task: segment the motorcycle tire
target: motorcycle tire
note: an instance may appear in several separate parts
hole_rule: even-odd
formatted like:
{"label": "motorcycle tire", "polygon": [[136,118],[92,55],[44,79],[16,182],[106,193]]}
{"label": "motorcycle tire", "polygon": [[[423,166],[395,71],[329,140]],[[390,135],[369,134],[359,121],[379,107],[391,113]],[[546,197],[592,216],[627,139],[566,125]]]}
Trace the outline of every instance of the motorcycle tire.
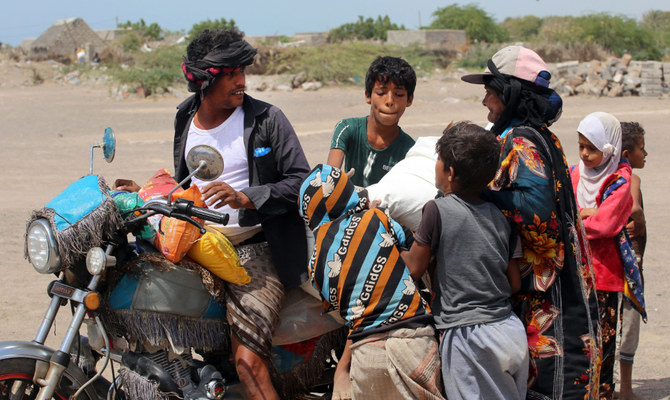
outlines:
{"label": "motorcycle tire", "polygon": [[[36,398],[40,387],[32,381],[33,378],[36,360],[27,358],[14,358],[10,359],[0,360],[0,400],[18,399],[27,400]],[[66,369],[63,375],[57,389],[52,398],[59,400],[69,399],[85,382],[77,382]],[[11,390],[15,382],[24,382],[23,395],[17,398],[11,396]],[[79,400],[91,400],[84,391],[76,398]]]}

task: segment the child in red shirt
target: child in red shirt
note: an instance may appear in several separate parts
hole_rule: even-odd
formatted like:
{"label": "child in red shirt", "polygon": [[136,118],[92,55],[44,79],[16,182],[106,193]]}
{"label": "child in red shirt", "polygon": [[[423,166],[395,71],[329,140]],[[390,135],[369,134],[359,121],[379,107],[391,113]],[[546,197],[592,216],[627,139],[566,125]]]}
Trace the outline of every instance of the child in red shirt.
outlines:
{"label": "child in red shirt", "polygon": [[626,225],[631,212],[633,201],[630,189],[631,167],[626,159],[621,159],[622,136],[620,123],[613,115],[601,112],[596,112],[586,116],[578,126],[580,164],[571,171],[572,183],[592,253],[602,331],[603,352],[600,379],[600,398],[612,399],[614,389],[613,376],[616,345],[616,332],[620,293],[624,290],[625,281],[623,265],[616,237]]}

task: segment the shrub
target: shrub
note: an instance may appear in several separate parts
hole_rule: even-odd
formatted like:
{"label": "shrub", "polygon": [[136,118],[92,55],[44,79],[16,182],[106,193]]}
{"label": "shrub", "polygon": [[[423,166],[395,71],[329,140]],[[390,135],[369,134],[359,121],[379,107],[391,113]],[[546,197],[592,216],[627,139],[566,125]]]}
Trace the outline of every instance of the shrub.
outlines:
{"label": "shrub", "polygon": [[272,58],[266,57],[264,66],[267,74],[296,74],[304,71],[307,81],[335,82],[344,83],[358,82],[363,83],[365,75],[370,64],[377,56],[389,55],[404,58],[415,70],[418,76],[431,71],[437,66],[443,66],[445,62],[441,53],[428,52],[416,46],[404,47],[382,45],[360,42],[346,42],[317,47],[286,48],[272,53]]}
{"label": "shrub", "polygon": [[212,30],[224,29],[228,29],[235,28],[239,30],[234,20],[232,18],[228,22],[225,18],[221,18],[217,20],[213,20],[208,19],[199,23],[194,24],[191,29],[188,33],[188,39],[189,41],[198,36],[202,32],[207,29]]}
{"label": "shrub", "polygon": [[644,14],[640,25],[642,29],[646,30],[651,37],[653,37],[657,45],[666,56],[670,48],[670,11],[651,10]]}
{"label": "shrub", "polygon": [[629,53],[636,59],[652,59],[657,60],[662,57],[662,52],[652,34],[633,19],[622,16],[613,16],[606,13],[600,13],[577,17],[551,17],[545,20],[537,39],[541,43],[560,43],[568,46],[591,45],[596,45],[617,56]]}
{"label": "shrub", "polygon": [[365,19],[360,15],[357,22],[342,25],[330,31],[328,41],[332,43],[341,42],[345,40],[366,40],[373,39],[385,41],[387,37],[388,30],[405,30],[404,24],[399,26],[391,22],[387,15],[383,17],[378,16],[376,20],[369,18]]}
{"label": "shrub", "polygon": [[579,43],[566,45],[561,43],[538,43],[531,46],[545,62],[560,62],[566,60],[577,60],[583,62],[593,60],[603,60],[607,58],[608,52],[600,45],[593,43]]}
{"label": "shrub", "polygon": [[513,18],[507,18],[499,25],[508,32],[510,39],[522,41],[529,41],[534,39],[538,34],[543,24],[543,19],[539,17],[531,15]]}
{"label": "shrub", "polygon": [[465,30],[468,39],[472,42],[477,42],[482,41],[490,43],[497,43],[507,40],[508,35],[506,31],[495,23],[492,17],[487,14],[484,10],[473,4],[462,6],[454,4],[443,8],[439,8],[432,14],[435,18],[428,28],[434,29],[452,29]]}
{"label": "shrub", "polygon": [[458,62],[458,66],[466,69],[482,71],[487,67],[487,61],[502,47],[499,45],[494,45],[482,43],[469,46],[469,47],[462,57]]}
{"label": "shrub", "polygon": [[142,40],[136,32],[132,31],[127,31],[129,32],[125,32],[121,38],[121,46],[125,52],[137,52],[142,45]]}
{"label": "shrub", "polygon": [[648,32],[638,27],[637,22],[633,19],[621,16],[612,16],[605,13],[594,14],[576,18],[576,24],[584,35],[583,37],[589,42],[594,42],[600,44],[606,49],[620,56],[626,53],[631,53],[636,58],[639,53],[643,52],[648,59],[660,59],[660,53]]}
{"label": "shrub", "polygon": [[146,40],[161,40],[163,37],[163,30],[157,23],[153,23],[148,26],[142,18],[138,22],[134,22],[128,21],[124,23],[118,25],[119,28],[123,28],[137,33],[141,37]]}
{"label": "shrub", "polygon": [[113,76],[122,84],[127,84],[131,86],[135,89],[141,88],[146,95],[155,93],[157,88],[161,88],[167,90],[169,86],[182,82],[184,78],[180,65],[181,56],[185,53],[185,45],[182,44],[165,47],[161,47],[151,52],[143,53],[137,53],[135,57],[135,65],[130,68],[115,67],[112,71]]}

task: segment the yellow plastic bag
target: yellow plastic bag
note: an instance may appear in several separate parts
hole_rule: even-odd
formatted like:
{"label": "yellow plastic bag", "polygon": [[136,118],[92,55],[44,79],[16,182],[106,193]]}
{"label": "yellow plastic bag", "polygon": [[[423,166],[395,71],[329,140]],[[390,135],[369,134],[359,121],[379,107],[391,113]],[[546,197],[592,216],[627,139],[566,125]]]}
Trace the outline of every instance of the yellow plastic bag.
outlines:
{"label": "yellow plastic bag", "polygon": [[246,271],[241,265],[236,251],[234,247],[228,239],[220,232],[212,228],[206,227],[207,232],[197,241],[192,245],[187,253],[188,257],[192,259],[220,278],[235,284],[242,285],[249,283],[251,280]]}

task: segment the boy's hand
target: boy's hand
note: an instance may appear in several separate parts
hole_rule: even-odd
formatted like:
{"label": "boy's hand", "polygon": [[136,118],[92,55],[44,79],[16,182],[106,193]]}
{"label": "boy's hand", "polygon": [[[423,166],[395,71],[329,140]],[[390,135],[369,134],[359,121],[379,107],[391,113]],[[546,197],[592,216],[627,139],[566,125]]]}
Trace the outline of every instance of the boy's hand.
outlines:
{"label": "boy's hand", "polygon": [[642,236],[644,233],[644,225],[642,224],[638,224],[633,220],[628,223],[626,227],[628,233],[631,238],[633,238],[637,236]]}
{"label": "boy's hand", "polygon": [[405,244],[404,249],[409,250],[412,246],[414,242],[414,235],[411,229],[408,228],[402,225],[405,237]]}
{"label": "boy's hand", "polygon": [[127,179],[118,179],[114,182],[113,189],[113,190],[122,191],[134,192],[138,192],[141,188],[135,181]]}
{"label": "boy's hand", "polygon": [[511,293],[514,294],[518,292],[521,288],[521,277],[520,270],[518,264],[518,259],[510,259],[508,265],[506,273],[511,290]]}
{"label": "boy's hand", "polygon": [[344,161],[345,155],[344,151],[340,149],[335,148],[331,148],[329,152],[326,163],[328,165],[341,169]]}
{"label": "boy's hand", "polygon": [[419,280],[428,267],[431,255],[430,247],[426,245],[423,245],[416,241],[414,241],[409,251],[401,251],[400,255],[408,268],[413,279],[415,280]]}

